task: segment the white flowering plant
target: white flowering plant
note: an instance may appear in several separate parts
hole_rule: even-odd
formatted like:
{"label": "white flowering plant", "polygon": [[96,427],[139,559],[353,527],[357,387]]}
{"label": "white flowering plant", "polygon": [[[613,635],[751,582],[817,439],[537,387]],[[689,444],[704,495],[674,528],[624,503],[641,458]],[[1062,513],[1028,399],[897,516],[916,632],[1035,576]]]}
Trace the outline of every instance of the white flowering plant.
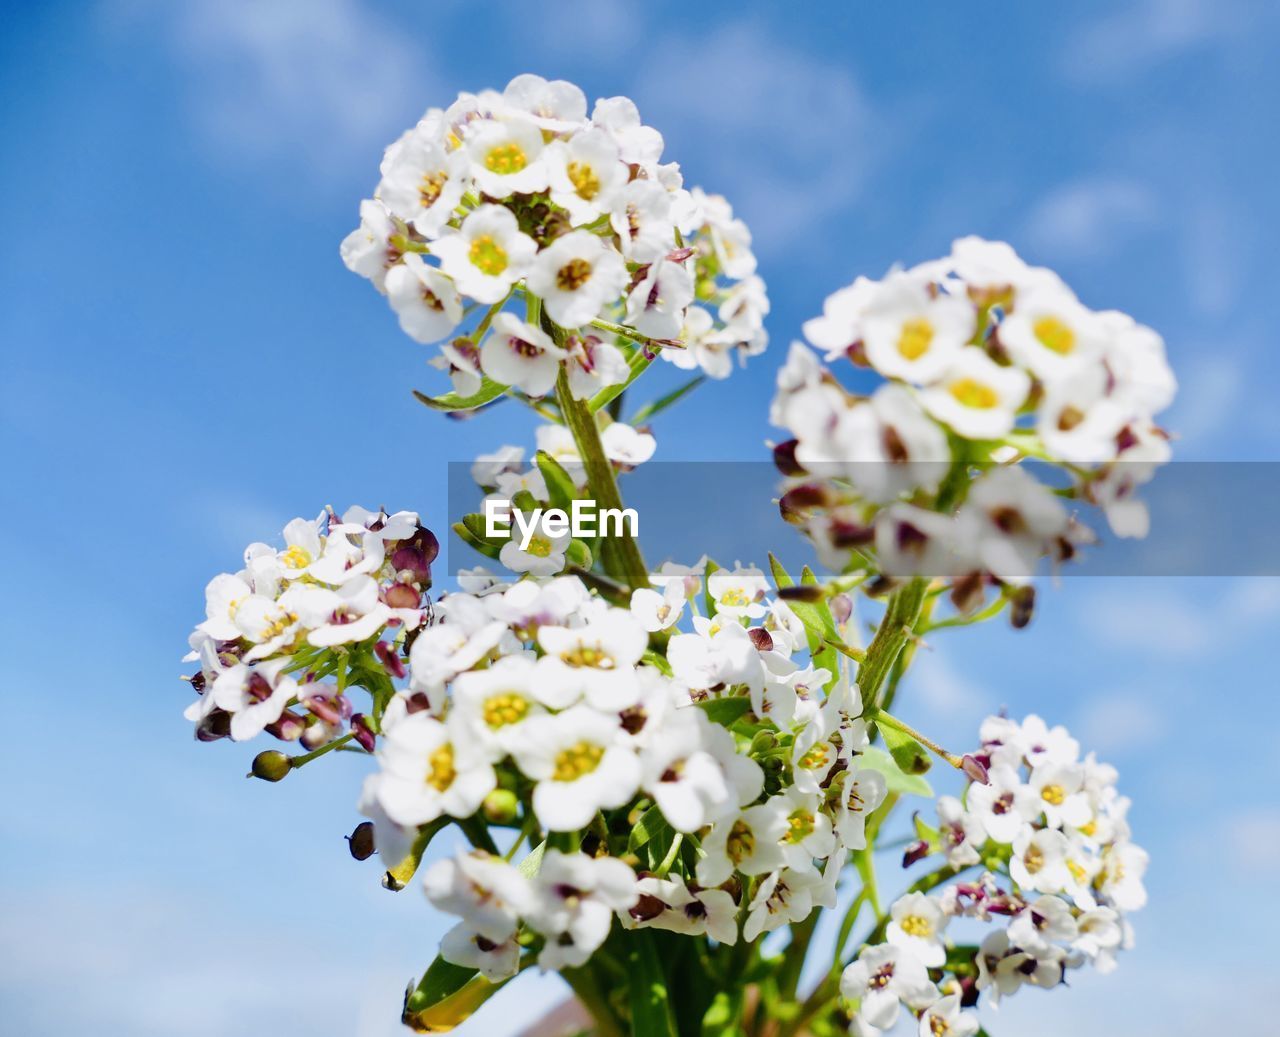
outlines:
{"label": "white flowering plant", "polygon": [[[771,421],[792,436],[775,447],[782,515],[808,536],[826,573],[714,563],[648,565],[632,531],[583,538],[542,527],[523,540],[493,536],[476,511],[453,525],[461,540],[501,566],[458,571],[457,590],[431,597],[438,540],[414,512],[353,509],[290,522],[279,546],[252,544],[238,573],[215,576],[191,644],[196,698],[187,711],[201,741],[269,736],[303,751],[262,750],[251,773],[275,782],[331,753],[368,758],[351,856],[378,859],[388,890],[418,882],[435,908],[456,918],[431,965],[408,986],[401,1017],[417,1033],[452,1030],[529,967],[561,974],[597,1036],[879,1034],[908,1017],[924,1037],[967,1037],[981,1031],[977,1010],[1031,986],[1055,988],[1081,966],[1109,971],[1132,937],[1128,916],[1143,906],[1146,854],[1132,841],[1116,772],[1041,718],[990,717],[965,753],[951,752],[892,712],[925,639],[1009,613],[1016,628],[1030,620],[1037,569],[1066,563],[1089,538],[1076,509],[1101,507],[1117,533],[1140,535],[1147,519],[1133,492],[1169,454],[1154,417],[1175,391],[1158,335],[1119,314],[1089,312],[1054,274],[1025,266],[1007,245],[963,239],[948,258],[837,291],[805,329],[812,346],[884,379],[869,395],[847,391],[807,345],[795,344],[780,372]],[[386,152],[379,186],[341,250],[345,263],[384,293],[410,337],[439,345],[453,391],[419,399],[435,410],[467,413],[513,397],[544,417],[531,466],[516,446],[479,456],[471,472],[482,493],[532,507],[586,500],[620,508],[619,476],[653,456],[649,418],[765,348],[768,302],[744,227],[723,199],[689,188],[627,98],[588,103],[574,85],[521,75],[501,93],[462,94],[447,110],[433,109]],[[657,356],[699,374],[622,422],[623,398]],[[935,759],[954,769],[957,788],[937,798],[925,776]],[[902,851],[902,895],[881,897],[886,858]],[[433,860],[432,841],[451,826],[468,846]]]}

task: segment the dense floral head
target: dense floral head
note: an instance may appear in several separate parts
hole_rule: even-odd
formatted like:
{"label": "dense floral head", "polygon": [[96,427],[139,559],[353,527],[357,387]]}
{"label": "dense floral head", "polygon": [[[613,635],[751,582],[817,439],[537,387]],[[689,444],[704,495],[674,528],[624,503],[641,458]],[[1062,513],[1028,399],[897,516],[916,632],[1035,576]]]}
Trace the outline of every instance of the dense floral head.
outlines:
{"label": "dense floral head", "polygon": [[826,299],[823,315],[806,323],[805,335],[831,361],[847,359],[885,380],[867,396],[847,391],[807,346],[795,343],[779,378],[771,419],[795,437],[776,449],[780,467],[790,478],[782,501],[784,517],[806,528],[829,567],[895,578],[919,574],[952,580],[957,604],[969,611],[982,602],[984,581],[1015,588],[1027,584],[1043,557],[1064,560],[1090,535],[1066,506],[1070,500],[1102,507],[1116,535],[1144,535],[1147,513],[1133,493],[1170,454],[1167,436],[1153,418],[1172,401],[1176,388],[1159,335],[1120,313],[1090,311],[1052,271],[1027,266],[1007,244],[965,238],[956,242],[950,257],[891,273],[879,282],[862,278]]}
{"label": "dense floral head", "polygon": [[[426,344],[447,340],[437,364],[450,372],[457,397],[476,397],[485,379],[538,397],[550,391],[561,362],[595,377],[591,390],[624,381],[629,373],[625,355],[643,346],[677,363],[722,379],[731,372],[733,357],[761,353],[767,341],[762,322],[769,306],[751,249],[750,233],[723,198],[684,187],[678,164],[662,162],[663,140],[624,96],[598,100],[590,113],[582,90],[570,83],[521,74],[500,93],[461,94],[448,109],[432,109],[385,152],[375,197],[361,204],[361,226],[342,243],[343,261],[386,295],[407,335]],[[551,342],[539,320],[493,320],[508,301],[536,301],[546,319],[576,338],[571,352]]]}

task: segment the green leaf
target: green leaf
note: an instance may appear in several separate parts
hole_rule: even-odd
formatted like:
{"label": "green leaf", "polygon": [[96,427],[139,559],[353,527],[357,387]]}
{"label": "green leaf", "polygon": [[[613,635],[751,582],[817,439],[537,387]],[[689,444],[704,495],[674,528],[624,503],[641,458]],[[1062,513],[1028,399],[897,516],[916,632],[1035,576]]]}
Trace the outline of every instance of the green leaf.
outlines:
{"label": "green leaf", "polygon": [[661,962],[654,943],[652,931],[640,929],[628,934],[628,986],[632,1028],[632,1033],[644,1037],[678,1037],[669,993]]}
{"label": "green leaf", "polygon": [[589,408],[592,413],[596,413],[625,391],[644,371],[652,361],[645,353],[644,349],[637,346],[629,358],[630,374],[625,382],[604,388],[589,401]]}
{"label": "green leaf", "polygon": [[577,488],[572,479],[560,463],[550,455],[543,451],[538,451],[535,457],[535,461],[547,484],[551,505],[567,512],[571,510],[572,502],[578,495]]}
{"label": "green leaf", "polygon": [[[787,600],[786,604],[801,621],[805,628],[807,640],[813,663],[816,667],[826,669],[832,676],[827,686],[829,691],[838,677],[840,664],[837,652],[828,642],[842,642],[829,607],[825,600],[814,602]],[[769,563],[775,586],[780,589],[794,586],[794,580],[774,555],[770,552]],[[801,583],[807,585],[815,586],[820,583],[807,565],[802,572]]]}
{"label": "green leaf", "polygon": [[878,723],[877,726],[894,761],[906,775],[922,775],[932,767],[932,759],[929,753],[916,739],[886,723]]}
{"label": "green leaf", "polygon": [[458,537],[471,547],[487,557],[494,559],[498,559],[502,546],[507,542],[492,539],[487,536],[484,529],[484,520],[482,516],[475,514],[465,515],[463,521],[453,525],[453,530]]}
{"label": "green leaf", "polygon": [[641,815],[632,828],[628,841],[628,850],[633,852],[641,848],[654,839],[659,837],[665,832],[670,832],[668,823],[657,806],[651,806]]}
{"label": "green leaf", "polygon": [[702,384],[706,379],[706,375],[699,375],[674,390],[639,408],[629,420],[629,425],[638,425],[668,408]]}
{"label": "green leaf", "polygon": [[651,649],[645,651],[642,657],[642,662],[652,665],[661,671],[664,675],[669,677],[673,675],[673,672],[669,662],[665,656]]}
{"label": "green leaf", "polygon": [[700,700],[695,704],[704,711],[710,720],[727,728],[749,711],[751,705],[749,699],[743,696],[734,696],[721,698]]}
{"label": "green leaf", "polygon": [[703,576],[704,580],[704,605],[707,617],[712,619],[716,614],[716,608],[715,603],[710,591],[710,577],[722,568],[715,561],[708,558]]}
{"label": "green leaf", "polygon": [[891,756],[879,748],[870,747],[862,751],[858,759],[859,765],[878,772],[885,777],[889,792],[901,795],[915,795],[932,799],[933,791],[928,781],[919,775],[904,773]]}
{"label": "green leaf", "polygon": [[913,822],[918,838],[922,841],[928,843],[932,846],[936,846],[939,843],[940,835],[939,829],[932,827],[922,820],[918,812],[913,817]]}
{"label": "green leaf", "polygon": [[484,377],[480,388],[473,396],[463,397],[453,392],[436,397],[429,396],[414,389],[414,396],[422,403],[433,410],[449,412],[474,410],[502,396],[507,390],[507,386]]}
{"label": "green leaf", "polygon": [[419,982],[415,990],[409,997],[406,1004],[406,1013],[416,1013],[440,1003],[461,989],[473,977],[477,975],[477,969],[452,964],[437,955]]}

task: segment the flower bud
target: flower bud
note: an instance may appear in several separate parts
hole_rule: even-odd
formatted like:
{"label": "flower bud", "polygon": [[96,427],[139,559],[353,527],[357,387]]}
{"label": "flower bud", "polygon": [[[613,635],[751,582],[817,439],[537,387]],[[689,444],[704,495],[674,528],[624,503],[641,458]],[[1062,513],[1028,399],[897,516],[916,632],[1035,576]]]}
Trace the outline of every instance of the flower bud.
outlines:
{"label": "flower bud", "polygon": [[752,754],[758,754],[766,752],[771,749],[776,745],[776,737],[770,731],[762,730],[755,735],[751,743],[749,752]]}
{"label": "flower bud", "polygon": [[989,777],[987,768],[979,759],[972,755],[965,755],[961,762],[961,768],[971,781],[977,784],[985,785],[989,784]]}
{"label": "flower bud", "polygon": [[368,752],[373,752],[376,742],[376,737],[370,720],[363,714],[355,714],[351,719],[351,730],[356,742]]}
{"label": "flower bud", "polygon": [[364,821],[355,828],[350,836],[344,837],[348,840],[350,854],[356,861],[363,861],[372,856],[376,849],[374,825],[369,821]]}
{"label": "flower bud", "polygon": [[1012,596],[1011,622],[1014,629],[1024,629],[1030,622],[1034,611],[1035,591],[1034,586],[1027,586],[1018,589]]}
{"label": "flower bud", "polygon": [[516,795],[511,791],[507,789],[498,788],[488,794],[481,805],[485,818],[492,824],[509,824],[516,820],[518,815],[519,801]]}
{"label": "flower bud", "polygon": [[774,643],[769,631],[762,627],[753,627],[748,632],[749,638],[758,651],[765,652],[773,650]]}
{"label": "flower bud", "polygon": [[406,669],[400,656],[392,645],[379,640],[375,645],[375,653],[389,675],[395,678],[403,678],[406,674]]}
{"label": "flower bud", "polygon": [[925,841],[920,841],[911,845],[904,854],[903,860],[902,864],[903,868],[908,868],[918,861],[923,859],[929,855],[930,849],[929,843]]}
{"label": "flower bud", "polygon": [[773,458],[775,465],[784,476],[797,476],[805,474],[805,471],[796,459],[797,439],[791,439],[773,446]]}
{"label": "flower bud", "polygon": [[251,776],[270,782],[277,782],[281,780],[290,772],[292,764],[288,756],[277,750],[266,750],[257,754],[252,763]]}
{"label": "flower bud", "polygon": [[267,726],[266,731],[273,736],[282,741],[297,741],[305,730],[306,724],[304,719],[296,713],[286,710],[278,720]]}
{"label": "flower bud", "polygon": [[832,597],[827,601],[836,625],[841,626],[848,622],[853,613],[853,601],[850,595],[842,593]]}

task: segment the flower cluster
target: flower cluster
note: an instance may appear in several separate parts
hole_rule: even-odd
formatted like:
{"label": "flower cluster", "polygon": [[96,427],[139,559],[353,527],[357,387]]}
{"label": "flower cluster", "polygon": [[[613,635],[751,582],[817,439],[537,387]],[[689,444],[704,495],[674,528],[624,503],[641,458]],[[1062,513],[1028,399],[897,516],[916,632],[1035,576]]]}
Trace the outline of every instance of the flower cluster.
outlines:
{"label": "flower cluster", "polygon": [[189,661],[199,661],[201,669],[190,681],[200,695],[185,712],[203,741],[229,736],[240,742],[266,731],[282,741],[300,741],[311,749],[335,740],[350,722],[354,738],[371,746],[374,737],[365,714],[355,714],[345,688],[354,674],[385,698],[391,694],[391,678],[404,674],[392,644],[417,629],[430,612],[425,593],[431,584],[431,564],[439,551],[435,536],[410,512],[384,513],[353,507],[340,517],[327,508],[316,520],[294,519],[283,530],[283,549],[258,542],[247,547],[241,572],[219,574],[206,587],[206,619],[191,633]]}
{"label": "flower cluster", "polygon": [[[1092,312],[1049,270],[1027,266],[1007,244],[967,238],[955,242],[950,257],[891,273],[880,282],[862,278],[826,299],[823,315],[805,324],[806,337],[831,360],[844,357],[886,379],[867,396],[848,392],[809,348],[796,342],[780,375],[771,421],[793,434],[774,454],[788,481],[783,514],[807,530],[828,566],[841,570],[864,567],[891,578],[918,574],[953,580],[958,605],[969,611],[983,601],[983,582],[1025,586],[1043,557],[1064,561],[1089,534],[1065,508],[1063,498],[1099,505],[1118,535],[1145,535],[1148,516],[1133,492],[1170,455],[1167,439],[1152,417],[1171,402],[1176,388],[1159,335],[1119,312]],[[1058,475],[1044,481],[1030,474],[1027,458]]]}
{"label": "flower cluster", "polygon": [[[484,969],[491,976],[515,971],[515,937],[521,921],[544,940],[537,958],[545,968],[579,965],[602,943],[610,927],[579,915],[595,894],[629,928],[654,927],[736,943],[738,908],[747,910],[742,935],[749,941],[833,902],[845,852],[866,847],[863,823],[886,796],[886,776],[864,762],[869,739],[858,696],[843,675],[811,664],[805,625],[784,602],[766,597],[767,581],[759,569],[712,570],[667,565],[623,607],[609,605],[573,577],[488,585],[484,593],[446,595],[411,646],[408,684],[381,716],[380,770],[366,783],[364,805],[390,868],[412,842],[415,828],[445,815],[463,820],[485,807],[509,809],[511,825],[549,833],[567,844],[528,881],[488,854],[468,854],[427,872],[431,899],[464,919],[443,950],[446,959]],[[574,891],[575,914],[545,900],[566,886]],[[614,859],[628,856],[648,862],[638,875]],[[488,924],[496,899],[507,905],[500,924]],[[666,651],[649,650],[650,635],[660,633]],[[468,899],[436,890],[469,889]]]}
{"label": "flower cluster", "polygon": [[[633,102],[624,96],[598,100],[589,115],[585,94],[571,83],[521,74],[501,92],[463,93],[446,109],[432,109],[385,152],[376,196],[361,204],[361,224],[342,244],[343,261],[386,295],[406,334],[425,345],[447,339],[437,364],[449,371],[457,397],[474,398],[485,379],[538,398],[551,391],[563,366],[576,399],[628,380],[631,354],[659,351],[671,361],[721,379],[731,372],[733,355],[758,355],[768,344],[762,321],[769,307],[745,226],[722,197],[684,188],[678,164],[662,162],[663,138],[643,123]],[[502,309],[513,295],[535,300],[557,329]],[[473,325],[459,334],[475,303],[482,309]]]}
{"label": "flower cluster", "polygon": [[[1004,717],[990,717],[982,726],[979,758],[989,773],[988,783],[969,785],[961,798],[942,796],[937,803],[938,826],[915,822],[922,839],[905,854],[908,865],[937,853],[945,864],[892,906],[883,929],[884,943],[869,943],[842,974],[841,990],[853,1013],[853,1033],[871,1037],[895,1024],[903,1005],[920,1016],[922,1036],[968,1037],[979,1030],[977,1017],[963,1012],[985,993],[993,1004],[1025,985],[1052,988],[1064,983],[1067,970],[1091,964],[1103,973],[1113,970],[1117,951],[1133,943],[1127,915],[1145,906],[1146,894],[1142,882],[1148,855],[1131,840],[1126,816],[1130,802],[1116,792],[1116,771],[1089,755],[1081,760],[1079,744],[1061,727],[1050,728],[1036,715],[1018,723]],[[961,919],[998,924],[975,945],[945,938],[948,924]],[[971,881],[951,882],[934,894],[923,891],[938,885],[931,880],[982,868]]]}

